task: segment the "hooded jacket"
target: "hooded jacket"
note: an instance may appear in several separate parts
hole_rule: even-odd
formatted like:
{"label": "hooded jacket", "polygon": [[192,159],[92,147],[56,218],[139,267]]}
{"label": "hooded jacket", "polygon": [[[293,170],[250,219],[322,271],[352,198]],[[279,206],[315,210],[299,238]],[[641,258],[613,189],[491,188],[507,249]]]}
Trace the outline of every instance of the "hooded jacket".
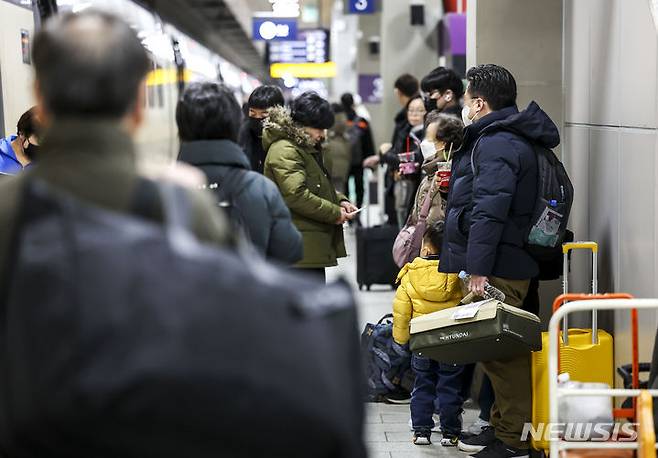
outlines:
{"label": "hooded jacket", "polygon": [[406,264],[399,273],[397,280],[400,284],[397,290],[393,307],[393,337],[396,342],[404,346],[409,340],[409,324],[411,319],[420,316],[456,306],[462,297],[460,281],[457,275],[440,273],[438,271],[439,259],[427,259],[418,257],[411,263]]}
{"label": "hooded jacket", "polygon": [[464,144],[454,156],[446,214],[445,236],[441,257],[441,271],[446,272],[457,272],[464,270],[471,274],[521,280],[533,278],[538,274],[538,266],[524,248],[537,193],[537,159],[532,144],[538,144],[550,148],[556,147],[560,142],[558,128],[536,103],[532,102],[525,111],[519,112],[516,106],[507,107],[489,114],[465,129]]}
{"label": "hooded jacket", "polygon": [[[218,184],[227,184],[226,195],[230,195],[235,206],[239,211],[252,243],[262,255],[269,259],[292,265],[302,258],[302,242],[300,234],[292,223],[290,214],[276,186],[269,180],[255,171],[251,171],[248,159],[238,145],[229,140],[203,140],[205,141],[182,142],[179,160],[200,168],[205,173],[209,185]],[[232,175],[237,178],[233,181],[227,178]],[[242,177],[236,177],[237,173],[242,173]]]}
{"label": "hooded jacket", "polygon": [[335,223],[341,216],[340,202],[347,199],[335,191],[330,175],[324,164],[323,152],[316,148],[312,140],[301,127],[293,121],[288,110],[282,107],[274,107],[270,111],[263,133],[263,145],[267,152],[263,173],[277,185],[286,204],[291,211],[293,223],[302,234],[303,242],[303,259],[295,266],[305,268],[319,268],[337,265],[337,258],[346,256],[342,226]]}

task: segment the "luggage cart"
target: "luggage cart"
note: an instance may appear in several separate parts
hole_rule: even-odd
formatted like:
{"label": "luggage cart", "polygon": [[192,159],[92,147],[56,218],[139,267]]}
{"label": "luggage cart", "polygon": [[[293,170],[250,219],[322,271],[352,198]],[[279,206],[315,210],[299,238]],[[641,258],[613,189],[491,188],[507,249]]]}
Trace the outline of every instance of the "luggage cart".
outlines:
{"label": "luggage cart", "polygon": [[[649,430],[649,425],[653,431],[653,423],[648,424],[652,416],[647,410],[647,396],[658,397],[658,390],[620,389],[574,389],[560,388],[558,384],[558,377],[559,337],[559,329],[560,323],[568,314],[581,311],[612,310],[631,310],[636,330],[637,316],[635,310],[640,309],[658,309],[658,299],[598,299],[596,300],[578,300],[569,303],[558,309],[551,318],[549,325],[549,360],[548,364],[549,390],[549,424],[557,424],[559,420],[559,398],[567,396],[584,396],[641,397],[641,402],[636,404],[636,408],[631,409],[615,410],[615,417],[624,416],[631,413],[630,417],[639,419],[638,440],[633,442],[571,442],[550,436],[550,457],[568,457],[567,450],[637,450],[640,458],[656,458],[655,436]],[[637,333],[634,333],[633,352],[633,362],[637,365]]]}

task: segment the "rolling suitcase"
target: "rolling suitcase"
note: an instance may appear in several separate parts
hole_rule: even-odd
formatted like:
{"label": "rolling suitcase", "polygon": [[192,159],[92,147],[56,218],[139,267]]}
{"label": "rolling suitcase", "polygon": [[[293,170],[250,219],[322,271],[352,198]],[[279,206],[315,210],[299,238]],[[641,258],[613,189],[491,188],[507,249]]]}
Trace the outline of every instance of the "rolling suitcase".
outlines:
{"label": "rolling suitcase", "polygon": [[399,269],[393,260],[392,251],[393,244],[398,233],[398,227],[393,225],[386,224],[370,227],[360,227],[356,229],[357,251],[357,281],[360,290],[364,285],[368,291],[372,284],[379,284],[390,285],[394,287]]}
{"label": "rolling suitcase", "polygon": [[[381,284],[395,286],[397,276],[399,269],[393,259],[392,248],[399,231],[397,225],[385,224],[370,226],[370,208],[365,212],[366,220],[366,225],[356,229],[357,256],[357,282],[360,290],[364,285],[368,291],[373,284]],[[372,204],[377,195],[368,189],[367,197],[369,204]],[[379,173],[377,181],[379,188],[383,183],[383,176]],[[383,213],[379,217],[383,219]]]}
{"label": "rolling suitcase", "polygon": [[[572,380],[583,382],[602,382],[614,387],[614,366],[613,339],[611,335],[605,331],[598,329],[596,310],[592,313],[592,329],[569,329],[567,319],[564,320],[563,329],[569,332],[562,331],[562,340],[560,344],[560,371],[569,373]],[[597,266],[598,244],[594,242],[576,242],[563,244],[563,295],[558,297],[554,304],[554,311],[568,300],[587,298],[587,299],[630,297],[626,295],[598,295]],[[532,368],[531,373],[533,390],[532,411],[532,422],[535,428],[541,423],[547,423],[549,416],[548,391],[548,333],[542,333],[542,350],[532,353]],[[569,266],[568,255],[571,250],[584,249],[592,251],[592,295],[568,295],[568,270]],[[532,446],[537,449],[544,450],[548,449],[549,445],[548,441],[532,439]]]}

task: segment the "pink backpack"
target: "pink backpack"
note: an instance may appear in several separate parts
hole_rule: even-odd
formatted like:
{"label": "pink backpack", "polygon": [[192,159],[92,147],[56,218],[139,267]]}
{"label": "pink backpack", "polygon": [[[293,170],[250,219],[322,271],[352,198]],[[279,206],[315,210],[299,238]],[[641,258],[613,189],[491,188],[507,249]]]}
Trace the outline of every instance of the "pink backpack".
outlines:
{"label": "pink backpack", "polygon": [[415,224],[411,224],[413,213],[410,214],[405,225],[398,234],[394,243],[392,251],[393,258],[397,266],[401,268],[406,264],[413,261],[420,253],[422,243],[422,239],[426,229],[427,219],[432,201],[432,193],[429,189],[423,201],[418,220]]}

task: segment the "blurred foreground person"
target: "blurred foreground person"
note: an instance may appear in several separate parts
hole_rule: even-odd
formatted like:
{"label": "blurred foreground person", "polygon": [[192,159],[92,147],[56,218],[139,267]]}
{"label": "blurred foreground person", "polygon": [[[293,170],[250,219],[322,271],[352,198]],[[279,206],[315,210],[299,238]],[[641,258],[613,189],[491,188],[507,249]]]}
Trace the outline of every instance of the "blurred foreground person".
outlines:
{"label": "blurred foreground person", "polygon": [[330,175],[325,165],[322,144],[325,139],[326,129],[331,128],[335,122],[334,114],[329,103],[314,92],[306,92],[294,100],[289,111],[281,107],[271,109],[264,131],[264,146],[268,149],[265,165],[265,175],[276,183],[292,214],[293,221],[302,234],[304,247],[304,258],[295,266],[311,271],[324,281],[325,275],[325,268],[337,265],[337,258],[346,256],[342,225],[353,218],[357,209],[346,197],[337,193],[332,183]]}
{"label": "blurred foreground person", "polygon": [[[36,36],[34,46],[37,96],[48,126],[39,163],[25,173],[0,183],[2,229],[3,266],[11,270],[0,278],[0,302],[3,306],[0,413],[0,455],[26,458],[209,457],[365,458],[362,435],[363,415],[355,305],[349,288],[341,283],[327,286],[208,242],[223,242],[224,224],[213,203],[182,187],[137,177],[131,137],[143,118],[144,77],[149,66],[145,50],[130,26],[111,14],[86,10],[80,14],[54,17]],[[253,434],[254,413],[268,427]],[[290,430],[309,441],[290,441]]]}
{"label": "blurred foreground person", "polygon": [[[138,209],[135,202],[139,179],[137,170],[134,138],[145,117],[145,88],[144,81],[150,65],[146,52],[131,28],[114,16],[97,12],[78,15],[67,15],[55,19],[35,38],[33,53],[36,76],[36,98],[38,105],[35,111],[43,126],[43,142],[40,146],[38,166],[31,167],[29,172],[21,175],[21,180],[39,179],[82,200],[117,212],[136,213]],[[215,209],[209,197],[198,192],[190,192],[190,197],[194,203],[193,227],[198,236],[206,240],[221,243],[228,241],[227,228],[221,214]],[[16,221],[16,212],[21,184],[13,181],[0,184],[3,197],[0,204],[0,270],[5,269],[12,230]]]}
{"label": "blurred foreground person", "polygon": [[230,89],[215,83],[192,83],[185,91],[177,106],[176,117],[181,143],[179,160],[198,167],[206,174],[209,189],[216,194],[220,205],[229,206],[229,218],[261,254],[269,259],[290,264],[302,259],[302,238],[292,222],[290,214],[275,184],[256,172],[249,170],[249,162],[240,147],[235,143],[239,124],[240,107]]}
{"label": "blurred foreground person", "polygon": [[17,124],[17,134],[9,136],[0,140],[0,174],[13,175],[28,167],[38,154],[39,144],[37,112],[36,107],[32,107],[21,116]]}
{"label": "blurred foreground person", "polygon": [[272,107],[284,105],[284,98],[282,92],[278,87],[271,85],[264,85],[257,88],[253,91],[248,100],[246,108],[246,118],[243,123],[238,136],[238,142],[249,159],[252,170],[262,174],[264,166],[266,152],[263,147],[263,125],[268,116],[269,111]]}

